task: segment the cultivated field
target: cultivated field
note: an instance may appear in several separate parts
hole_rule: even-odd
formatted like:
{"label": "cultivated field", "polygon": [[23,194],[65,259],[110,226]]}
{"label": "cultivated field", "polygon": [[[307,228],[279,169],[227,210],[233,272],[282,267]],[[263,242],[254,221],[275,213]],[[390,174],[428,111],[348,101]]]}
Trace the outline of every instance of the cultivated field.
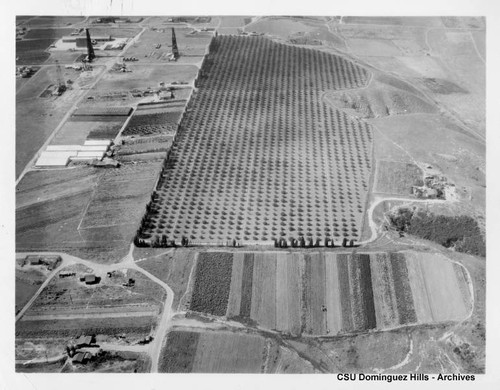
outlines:
{"label": "cultivated field", "polygon": [[245,241],[267,241],[280,237],[343,238],[359,238],[371,168],[371,130],[369,126],[323,104],[320,99],[324,91],[362,86],[367,82],[368,72],[340,57],[312,50],[287,46],[259,37],[218,37],[213,40],[210,54],[205,60],[198,83],[199,90],[191,100],[162,173],[152,206],[137,237],[159,241],[163,235],[169,239],[187,237],[194,241],[219,242],[234,238]]}
{"label": "cultivated field", "polygon": [[59,170],[43,170],[29,172],[17,186],[16,229],[16,251],[58,251],[70,253],[80,257],[108,263],[117,261],[127,253],[161,168],[161,161],[151,161],[134,164],[123,164],[118,170],[103,170],[85,167]]}
{"label": "cultivated field", "polygon": [[260,373],[266,357],[266,340],[260,336],[227,332],[206,332],[179,330],[174,330],[167,333],[166,346],[163,350],[160,359],[159,372],[180,373]]}
{"label": "cultivated field", "polygon": [[471,296],[469,290],[469,281],[463,268],[439,256],[414,252],[355,254],[329,252],[291,253],[203,252],[198,256],[190,310],[235,320],[290,334],[332,335],[366,331],[372,329],[388,329],[403,325],[452,321],[458,321],[465,318],[471,309]]}

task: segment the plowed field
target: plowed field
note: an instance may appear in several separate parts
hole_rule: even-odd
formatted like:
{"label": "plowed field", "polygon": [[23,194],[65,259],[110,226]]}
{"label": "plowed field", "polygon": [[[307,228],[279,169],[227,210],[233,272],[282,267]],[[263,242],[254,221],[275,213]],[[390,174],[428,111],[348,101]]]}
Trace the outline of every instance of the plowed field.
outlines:
{"label": "plowed field", "polygon": [[[205,260],[205,267],[197,269],[195,286],[198,296],[197,301],[206,303],[191,305],[191,310],[225,317],[269,329],[291,334],[330,335],[360,332],[372,329],[386,329],[398,326],[446,321],[458,321],[465,318],[471,309],[471,298],[468,275],[463,267],[437,255],[413,252],[354,254],[350,253],[292,253],[274,252],[247,253],[211,252],[210,257],[214,259],[224,259],[224,272],[219,271],[217,267]],[[217,312],[210,306],[216,303]]]}

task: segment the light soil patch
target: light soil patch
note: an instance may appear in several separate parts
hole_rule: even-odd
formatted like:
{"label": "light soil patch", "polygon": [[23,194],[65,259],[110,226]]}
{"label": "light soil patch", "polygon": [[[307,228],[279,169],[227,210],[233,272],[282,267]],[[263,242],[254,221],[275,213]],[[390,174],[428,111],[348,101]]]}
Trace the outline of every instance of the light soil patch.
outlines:
{"label": "light soil patch", "polygon": [[401,55],[401,51],[392,42],[388,40],[366,39],[349,39],[348,41],[351,48],[354,54],[361,56],[387,56],[392,57]]}
{"label": "light soil patch", "polygon": [[226,332],[202,332],[200,336],[197,347],[192,369],[192,373],[260,373],[266,354],[265,350],[266,346],[265,339],[259,336]]}
{"label": "light soil patch", "polygon": [[298,264],[298,258],[295,254],[279,253],[276,256],[277,265],[276,270],[277,285],[276,283],[276,329],[287,333],[296,334],[300,333],[301,310],[300,293],[300,278]]}
{"label": "light soil patch", "polygon": [[[469,313],[470,302],[464,302],[462,290],[459,285],[453,263],[440,255],[429,256],[428,254],[420,253],[412,253],[411,257],[408,261],[415,261],[419,263],[420,267],[425,283],[431,314],[433,321],[459,321],[465,319]],[[416,289],[412,285],[412,291]]]}
{"label": "light soil patch", "polygon": [[323,256],[318,253],[314,253],[304,255],[305,267],[304,291],[306,315],[305,320],[305,332],[311,334],[320,335],[326,333],[326,314],[324,310],[326,302],[325,299],[325,265]]}
{"label": "light soil patch", "polygon": [[289,287],[288,289],[287,255],[282,253],[278,253],[276,259],[276,327],[278,330],[289,331],[288,325],[289,311],[289,299],[293,298],[288,296]]}
{"label": "light soil patch", "polygon": [[406,261],[408,270],[408,274],[412,291],[415,311],[419,322],[424,322],[429,323],[433,321],[432,313],[426,284],[419,260],[415,258],[414,254],[409,254]]}
{"label": "light soil patch", "polygon": [[269,329],[276,329],[276,254],[268,253],[254,253],[254,260],[253,287],[251,311],[251,318],[255,320],[261,325]]}
{"label": "light soil patch", "polygon": [[324,253],[325,265],[325,271],[326,283],[325,287],[326,299],[326,306],[327,310],[326,315],[326,322],[327,324],[326,329],[328,334],[336,334],[340,332],[342,328],[342,315],[340,295],[338,280],[338,267],[336,255],[332,253]]}
{"label": "light soil patch", "polygon": [[194,80],[198,72],[198,67],[191,65],[170,65],[166,64],[161,66],[155,65],[128,65],[127,68],[132,71],[129,73],[116,72],[110,71],[102,78],[100,82],[93,90],[98,92],[117,91],[129,91],[133,89],[145,90],[149,87],[153,88],[158,88],[159,82],[164,82],[168,84],[182,81],[189,82]]}
{"label": "light soil patch", "polygon": [[233,254],[233,260],[231,281],[227,312],[226,316],[229,318],[237,316],[240,314],[241,295],[242,289],[242,285],[244,262],[244,253],[238,253]]}

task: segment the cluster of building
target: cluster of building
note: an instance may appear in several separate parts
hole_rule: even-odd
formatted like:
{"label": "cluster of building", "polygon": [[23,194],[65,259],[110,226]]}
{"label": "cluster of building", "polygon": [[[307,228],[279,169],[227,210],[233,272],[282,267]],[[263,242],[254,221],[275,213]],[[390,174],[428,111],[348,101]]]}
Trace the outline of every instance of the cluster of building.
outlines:
{"label": "cluster of building", "polygon": [[424,178],[424,186],[413,186],[412,191],[413,195],[420,199],[442,199],[451,200],[455,197],[456,193],[456,188],[453,183],[449,183],[447,178],[444,176],[436,174],[426,175]]}
{"label": "cluster of building", "polygon": [[56,255],[28,255],[25,259],[24,264],[28,264],[32,266],[46,266],[49,271],[55,269],[59,265],[62,260],[60,256]]}
{"label": "cluster of building", "polygon": [[108,151],[111,145],[111,140],[86,140],[83,145],[51,145],[47,146],[46,150],[42,152],[35,164],[36,167],[65,167],[70,161],[79,162],[89,162],[93,160],[102,160]]}

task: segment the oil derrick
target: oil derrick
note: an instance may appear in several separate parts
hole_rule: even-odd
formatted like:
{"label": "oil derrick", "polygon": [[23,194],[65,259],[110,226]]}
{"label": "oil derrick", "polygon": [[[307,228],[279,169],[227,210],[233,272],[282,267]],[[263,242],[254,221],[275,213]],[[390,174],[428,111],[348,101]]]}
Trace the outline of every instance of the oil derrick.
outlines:
{"label": "oil derrick", "polygon": [[62,70],[58,60],[55,61],[56,67],[57,86],[56,93],[58,95],[60,95],[65,92],[67,88],[66,84],[63,79]]}
{"label": "oil derrick", "polygon": [[174,60],[177,60],[179,57],[179,53],[176,38],[175,31],[173,27],[172,30],[172,52]]}
{"label": "oil derrick", "polygon": [[86,33],[87,49],[88,54],[87,55],[87,60],[88,62],[92,62],[95,58],[96,57],[94,51],[91,39],[90,34],[88,29],[86,29]]}

